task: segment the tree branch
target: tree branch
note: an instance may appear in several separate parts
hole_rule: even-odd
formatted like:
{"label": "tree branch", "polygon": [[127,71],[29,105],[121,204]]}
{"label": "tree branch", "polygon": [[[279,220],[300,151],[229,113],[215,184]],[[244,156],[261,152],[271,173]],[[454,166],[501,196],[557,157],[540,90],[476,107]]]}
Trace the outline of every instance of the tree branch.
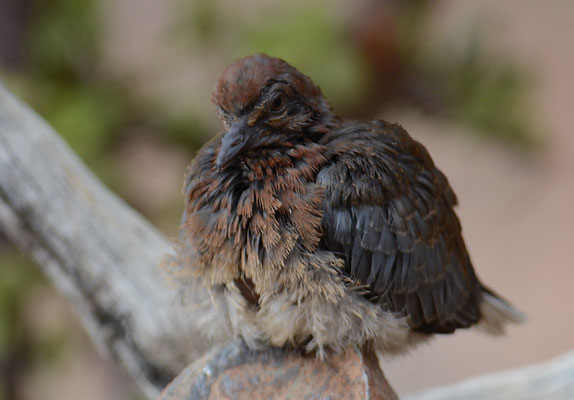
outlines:
{"label": "tree branch", "polygon": [[473,378],[455,385],[433,389],[407,397],[407,400],[456,400],[460,399],[475,400],[522,400],[526,399],[537,400],[563,400],[574,399],[574,352],[570,352],[548,362],[488,375]]}
{"label": "tree branch", "polygon": [[66,296],[97,346],[123,365],[149,397],[153,397],[190,361],[197,357],[211,345],[194,330],[192,314],[188,322],[172,311],[177,291],[164,285],[158,266],[161,256],[171,251],[168,241],[139,215],[103,186],[77,158],[47,124],[0,85],[0,227],[15,244],[31,256],[58,289]]}

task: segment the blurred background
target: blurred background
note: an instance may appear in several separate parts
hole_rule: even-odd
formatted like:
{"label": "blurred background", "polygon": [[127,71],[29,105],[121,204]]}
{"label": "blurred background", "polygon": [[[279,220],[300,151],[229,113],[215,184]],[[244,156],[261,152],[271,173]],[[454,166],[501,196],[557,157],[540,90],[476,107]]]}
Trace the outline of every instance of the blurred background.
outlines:
{"label": "blurred background", "polygon": [[[110,187],[169,236],[175,236],[182,207],[181,184],[184,170],[197,149],[220,129],[209,96],[219,73],[234,59],[257,51],[284,58],[312,77],[343,117],[397,120],[426,145],[459,196],[463,230],[479,276],[529,314],[527,325],[513,328],[505,338],[493,339],[470,331],[442,337],[408,355],[384,361],[385,373],[400,395],[458,381],[464,378],[544,360],[574,348],[573,292],[574,226],[574,163],[573,150],[574,102],[574,3],[563,0],[456,1],[452,0],[308,0],[304,1],[224,0],[0,0],[0,80],[49,121],[86,163]],[[65,302],[26,258],[10,246],[0,233],[0,399],[141,399],[140,395],[120,371],[99,356]]]}

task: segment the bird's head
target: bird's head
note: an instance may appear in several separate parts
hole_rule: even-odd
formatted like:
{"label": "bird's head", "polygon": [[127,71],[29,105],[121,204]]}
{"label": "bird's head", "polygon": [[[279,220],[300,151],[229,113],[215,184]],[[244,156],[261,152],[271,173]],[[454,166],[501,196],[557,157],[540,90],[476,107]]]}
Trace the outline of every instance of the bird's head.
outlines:
{"label": "bird's head", "polygon": [[309,78],[283,60],[260,54],[256,54],[236,61],[224,70],[217,83],[212,96],[212,101],[218,109],[218,115],[224,126],[224,133],[216,163],[218,168],[222,168],[238,157],[250,151],[284,146],[302,140],[315,128],[336,118],[320,90]]}

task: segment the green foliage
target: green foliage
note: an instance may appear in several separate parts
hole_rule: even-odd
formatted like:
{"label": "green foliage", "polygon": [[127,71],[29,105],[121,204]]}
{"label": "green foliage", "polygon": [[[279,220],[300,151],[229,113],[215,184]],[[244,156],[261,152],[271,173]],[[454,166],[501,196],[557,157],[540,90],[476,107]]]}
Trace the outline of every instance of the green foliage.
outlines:
{"label": "green foliage", "polygon": [[528,108],[527,100],[529,96],[530,83],[525,74],[515,62],[506,57],[496,57],[487,53],[483,30],[471,29],[461,38],[455,38],[462,43],[456,44],[449,41],[438,43],[424,39],[424,31],[416,28],[408,29],[406,25],[423,26],[425,16],[420,7],[415,7],[412,11],[406,14],[401,29],[402,46],[414,75],[427,82],[434,92],[435,97],[441,102],[442,117],[456,120],[474,128],[474,132],[516,147],[522,150],[533,150],[539,144]]}
{"label": "green foliage", "polygon": [[[0,260],[0,366],[16,370],[11,372],[16,376],[23,371],[20,370],[28,364],[28,353],[29,333],[26,329],[24,319],[26,300],[31,292],[41,281],[40,274],[31,264],[16,253],[4,251]],[[0,379],[0,399],[9,391],[6,385],[12,384]]]}
{"label": "green foliage", "polygon": [[[515,64],[503,59],[493,59],[484,55],[483,48],[478,40],[468,44],[457,58],[450,53],[449,62],[439,61],[439,57],[434,56],[434,68],[428,70],[433,80],[440,83],[447,106],[447,115],[453,118],[476,128],[476,132],[526,150],[531,149],[537,145],[537,140],[532,128],[532,123],[526,102],[528,83],[524,75]],[[447,54],[447,50],[437,54]]]}
{"label": "green foliage", "polygon": [[241,43],[234,55],[236,57],[259,52],[283,58],[305,72],[319,85],[327,97],[338,108],[345,108],[357,102],[365,90],[365,69],[352,44],[345,26],[334,13],[330,3],[313,1],[307,2],[296,8],[289,7],[281,11],[281,18],[269,18],[241,28]]}
{"label": "green foliage", "polygon": [[475,50],[459,63],[453,63],[444,70],[444,79],[453,117],[476,127],[479,133],[524,148],[530,148],[536,144],[536,140],[532,131],[532,123],[525,103],[527,82],[524,77],[513,63],[501,61],[492,61],[480,56],[480,50]]}
{"label": "green foliage", "polygon": [[187,148],[197,150],[215,134],[213,130],[209,129],[205,119],[194,115],[191,113],[183,115],[170,116],[161,121],[161,127],[158,127],[158,131],[164,132],[165,136],[171,141],[177,143],[185,145]]}
{"label": "green foliage", "polygon": [[[223,54],[226,61],[257,52],[262,52],[285,59],[305,72],[318,84],[337,109],[342,110],[361,106],[371,79],[349,34],[349,19],[335,11],[328,0],[312,0],[294,5],[288,2],[280,2],[256,7],[242,3],[225,3],[216,0],[182,1],[175,36],[182,37],[195,56]],[[525,149],[532,149],[537,143],[525,100],[528,96],[529,82],[516,63],[487,55],[483,41],[484,30],[473,30],[461,36],[468,41],[460,52],[460,46],[453,43],[440,43],[440,38],[429,38],[426,25],[434,3],[422,0],[405,3],[389,3],[387,12],[395,18],[397,45],[407,84],[414,84],[432,93],[423,94],[423,101],[437,101],[436,105],[429,105],[428,110],[439,111],[438,116],[462,122],[480,134]],[[394,99],[395,103],[421,106],[408,97]]]}
{"label": "green foliage", "polygon": [[32,12],[32,23],[30,28],[26,47],[32,72],[59,84],[67,83],[73,85],[85,78],[87,74],[93,73],[98,52],[97,29],[97,22],[94,11],[95,4],[94,0],[52,0],[48,2],[38,1],[34,2],[34,8]]}
{"label": "green foliage", "polygon": [[367,83],[365,68],[352,43],[342,16],[336,13],[328,0],[312,0],[295,6],[287,2],[279,2],[270,7],[245,18],[237,17],[246,12],[244,3],[224,4],[215,0],[202,0],[194,3],[183,1],[179,3],[181,11],[173,31],[175,39],[182,39],[186,46],[197,57],[214,53],[224,54],[224,59],[229,62],[234,59],[259,52],[282,58],[301,69],[315,81],[337,108],[345,108],[357,102],[365,90]]}
{"label": "green foliage", "polygon": [[14,252],[2,252],[2,266],[0,269],[0,358],[4,358],[18,340],[18,336],[23,334],[21,327],[22,300],[26,298],[29,292],[41,281],[39,273],[30,263]]}
{"label": "green foliage", "polygon": [[198,0],[193,2],[187,1],[181,1],[177,3],[178,13],[178,17],[172,29],[174,39],[179,39],[183,38],[200,45],[199,47],[204,48],[203,44],[213,43],[217,36],[219,23],[218,0]]}
{"label": "green foliage", "polygon": [[121,124],[122,103],[113,96],[97,89],[84,86],[80,86],[61,93],[54,103],[47,105],[46,111],[54,127],[80,156],[86,159],[100,155]]}
{"label": "green foliage", "polygon": [[97,22],[94,11],[95,0],[56,0],[49,2],[34,2],[34,7],[31,11],[32,18],[26,41],[26,58],[28,62],[23,70],[24,74],[12,78],[17,92],[34,108],[45,117],[79,155],[93,167],[100,154],[119,134],[120,128],[126,123],[123,119],[127,101],[125,94],[112,80],[101,77],[98,68],[99,43],[98,39]]}
{"label": "green foliage", "polygon": [[61,86],[40,78],[24,80],[20,79],[11,79],[11,86],[39,112],[45,117],[59,134],[63,137],[79,156],[93,166],[93,161],[97,159],[118,133],[124,121],[122,114],[125,106],[121,96],[114,96],[114,91],[104,87],[95,87],[88,84],[80,84],[67,86]]}

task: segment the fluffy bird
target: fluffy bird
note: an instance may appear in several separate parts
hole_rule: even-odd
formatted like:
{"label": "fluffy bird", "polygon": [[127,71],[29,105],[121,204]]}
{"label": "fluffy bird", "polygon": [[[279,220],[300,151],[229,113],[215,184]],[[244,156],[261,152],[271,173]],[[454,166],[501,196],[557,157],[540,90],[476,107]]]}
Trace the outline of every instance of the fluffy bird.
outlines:
{"label": "fluffy bird", "polygon": [[211,96],[224,130],[200,150],[190,165],[185,183],[186,205],[176,252],[182,272],[210,288],[220,323],[207,318],[205,325],[218,333],[225,331],[243,337],[249,345],[295,346],[323,355],[325,350],[341,350],[351,345],[368,346],[385,353],[400,352],[436,333],[446,334],[476,325],[493,334],[503,333],[506,323],[521,321],[521,314],[477,279],[461,233],[461,225],[453,209],[458,201],[444,174],[436,167],[425,147],[413,138],[398,124],[381,121],[357,121],[341,119],[309,78],[281,59],[259,54],[237,60],[223,71]]}

